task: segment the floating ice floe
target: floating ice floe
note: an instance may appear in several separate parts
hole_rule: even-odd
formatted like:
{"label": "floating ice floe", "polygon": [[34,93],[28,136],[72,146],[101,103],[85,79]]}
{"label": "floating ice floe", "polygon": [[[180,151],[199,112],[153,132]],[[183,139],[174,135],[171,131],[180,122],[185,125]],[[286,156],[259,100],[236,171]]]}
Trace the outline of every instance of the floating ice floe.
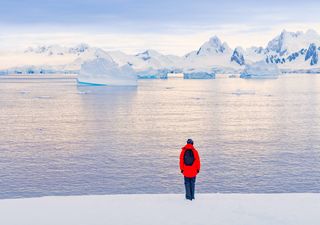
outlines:
{"label": "floating ice floe", "polygon": [[91,92],[89,91],[78,91],[78,94],[83,95],[89,94]]}
{"label": "floating ice floe", "polygon": [[49,96],[39,96],[36,98],[41,99],[51,99],[53,97]]}
{"label": "floating ice floe", "polygon": [[251,79],[249,78],[256,79],[274,79],[278,78],[279,74],[281,73],[277,65],[276,64],[268,63],[264,62],[266,61],[260,61],[255,63],[247,65],[246,66],[244,71],[240,76],[240,78],[244,78]]}
{"label": "floating ice floe", "polygon": [[232,94],[240,96],[238,95],[255,95],[255,90],[249,90],[237,89],[236,91],[232,92]]}
{"label": "floating ice floe", "polygon": [[18,93],[25,95],[23,94],[28,94],[32,91],[26,90],[22,90]]}
{"label": "floating ice floe", "polygon": [[111,57],[105,57],[101,58],[94,58],[96,59],[86,61],[82,64],[79,76],[78,77],[78,83],[83,85],[87,85],[106,86],[104,85],[113,86],[137,86],[137,77],[134,72],[129,65],[125,65],[120,67],[118,64],[113,61]]}

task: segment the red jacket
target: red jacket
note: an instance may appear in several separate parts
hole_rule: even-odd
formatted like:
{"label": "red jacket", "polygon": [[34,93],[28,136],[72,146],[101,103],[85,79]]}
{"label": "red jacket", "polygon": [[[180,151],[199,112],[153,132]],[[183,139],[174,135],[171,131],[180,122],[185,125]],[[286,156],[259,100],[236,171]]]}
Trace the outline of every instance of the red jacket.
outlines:
{"label": "red jacket", "polygon": [[[186,144],[182,149],[180,156],[180,170],[182,170],[185,177],[187,177],[191,178],[196,176],[200,170],[200,158],[197,150],[190,144]],[[195,159],[193,165],[189,166],[185,165],[184,162],[184,154],[187,149],[191,149],[193,153]]]}

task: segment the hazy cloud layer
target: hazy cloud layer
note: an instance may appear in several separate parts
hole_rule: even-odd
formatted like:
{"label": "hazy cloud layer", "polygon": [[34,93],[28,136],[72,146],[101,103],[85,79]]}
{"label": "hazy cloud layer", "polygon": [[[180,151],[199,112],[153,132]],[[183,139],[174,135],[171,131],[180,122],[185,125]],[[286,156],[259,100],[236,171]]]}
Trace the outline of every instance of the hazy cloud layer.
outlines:
{"label": "hazy cloud layer", "polygon": [[[159,1],[147,0],[35,0],[20,1],[16,0],[2,0],[0,10],[0,48],[10,48],[14,46],[19,47],[26,44],[51,43],[60,43],[67,44],[83,42],[90,42],[89,44],[103,46],[107,48],[117,48],[131,52],[144,48],[154,48],[168,52],[182,54],[183,44],[187,51],[191,46],[198,45],[210,36],[216,34],[227,41],[232,45],[242,45],[247,46],[251,43],[257,45],[265,45],[268,38],[274,36],[284,28],[293,30],[313,28],[319,31],[320,14],[318,12],[320,2],[315,0],[295,1],[286,0],[278,1],[272,0],[264,1],[198,0],[163,0]],[[186,41],[182,41],[180,45],[175,41],[185,37]],[[107,43],[103,44],[102,36],[106,36]],[[154,47],[149,39],[154,39]],[[165,46],[160,46],[163,39]],[[15,44],[19,39],[21,43]],[[171,44],[174,46],[164,47]],[[145,41],[140,39],[145,37]]]}

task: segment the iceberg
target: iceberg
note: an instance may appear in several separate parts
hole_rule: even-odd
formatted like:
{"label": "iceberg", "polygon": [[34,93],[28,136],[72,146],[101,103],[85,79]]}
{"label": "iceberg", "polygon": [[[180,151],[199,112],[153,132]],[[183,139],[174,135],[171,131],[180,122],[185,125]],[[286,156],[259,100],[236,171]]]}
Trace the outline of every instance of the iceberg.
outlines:
{"label": "iceberg", "polygon": [[120,67],[118,64],[113,61],[111,57],[107,57],[99,58],[99,57],[92,60],[85,61],[81,66],[80,72],[78,78],[78,83],[85,85],[95,85],[99,86],[103,85],[114,86],[137,86],[137,77],[134,72],[129,65],[125,65]]}
{"label": "iceberg", "polygon": [[276,64],[268,63],[264,62],[266,61],[260,61],[255,63],[247,65],[246,66],[244,71],[240,76],[240,78],[265,79],[274,79],[278,78],[279,74],[281,73],[277,65]]}
{"label": "iceberg", "polygon": [[215,79],[215,73],[211,72],[188,72],[184,73],[184,79]]}
{"label": "iceberg", "polygon": [[170,71],[168,70],[160,70],[148,69],[150,70],[145,70],[137,72],[137,77],[140,79],[167,79],[168,77],[168,73],[170,73]]}

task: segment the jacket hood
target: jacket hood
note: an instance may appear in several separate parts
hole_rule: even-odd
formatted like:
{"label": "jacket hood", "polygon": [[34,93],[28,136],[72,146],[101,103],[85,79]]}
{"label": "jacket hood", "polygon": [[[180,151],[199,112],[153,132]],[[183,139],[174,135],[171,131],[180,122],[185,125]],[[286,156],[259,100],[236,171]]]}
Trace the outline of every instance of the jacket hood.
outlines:
{"label": "jacket hood", "polygon": [[193,145],[191,144],[187,144],[182,148],[189,149],[195,149]]}

